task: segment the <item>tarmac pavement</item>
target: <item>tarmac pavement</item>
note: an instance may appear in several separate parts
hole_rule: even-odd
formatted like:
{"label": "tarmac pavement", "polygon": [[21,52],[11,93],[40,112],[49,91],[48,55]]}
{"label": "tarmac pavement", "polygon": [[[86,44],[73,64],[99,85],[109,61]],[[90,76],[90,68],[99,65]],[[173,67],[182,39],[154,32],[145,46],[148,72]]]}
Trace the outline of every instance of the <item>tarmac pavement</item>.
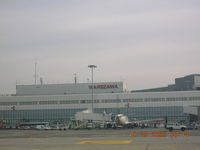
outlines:
{"label": "tarmac pavement", "polygon": [[[121,130],[79,130],[73,131],[75,130],[59,131],[29,131],[21,130],[23,131],[15,130],[0,130],[0,150],[45,150],[90,150],[200,150],[200,130],[194,131],[189,131],[189,136],[183,136],[180,134],[177,136],[170,136],[170,134],[166,129],[165,132],[167,133],[165,137],[159,137],[145,136],[141,137],[141,133],[146,132],[150,133],[155,132],[157,133],[164,130],[156,129],[147,129],[143,130],[139,129],[133,130],[125,130],[119,129]],[[136,132],[139,136],[130,136],[130,132]]]}

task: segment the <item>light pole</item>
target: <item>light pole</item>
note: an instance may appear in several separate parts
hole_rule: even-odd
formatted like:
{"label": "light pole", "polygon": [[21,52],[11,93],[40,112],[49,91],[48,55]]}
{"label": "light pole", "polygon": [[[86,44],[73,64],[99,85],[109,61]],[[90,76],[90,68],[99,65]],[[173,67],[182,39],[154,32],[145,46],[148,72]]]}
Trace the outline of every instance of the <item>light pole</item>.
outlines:
{"label": "light pole", "polygon": [[93,65],[88,65],[89,68],[91,68],[92,78],[92,113],[93,111],[93,98],[94,100],[93,91],[94,93],[93,88],[94,90],[93,81],[93,72],[94,68],[97,68],[97,66]]}

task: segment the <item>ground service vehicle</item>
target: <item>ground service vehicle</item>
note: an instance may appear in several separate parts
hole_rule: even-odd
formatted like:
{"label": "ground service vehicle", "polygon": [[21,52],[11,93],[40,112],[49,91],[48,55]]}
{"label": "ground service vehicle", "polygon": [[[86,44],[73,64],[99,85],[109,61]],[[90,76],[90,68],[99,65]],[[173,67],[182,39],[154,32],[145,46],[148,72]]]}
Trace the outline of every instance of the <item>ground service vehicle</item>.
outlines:
{"label": "ground service vehicle", "polygon": [[170,123],[166,125],[166,128],[170,130],[169,131],[175,130],[179,130],[184,131],[187,127],[184,125],[177,123]]}

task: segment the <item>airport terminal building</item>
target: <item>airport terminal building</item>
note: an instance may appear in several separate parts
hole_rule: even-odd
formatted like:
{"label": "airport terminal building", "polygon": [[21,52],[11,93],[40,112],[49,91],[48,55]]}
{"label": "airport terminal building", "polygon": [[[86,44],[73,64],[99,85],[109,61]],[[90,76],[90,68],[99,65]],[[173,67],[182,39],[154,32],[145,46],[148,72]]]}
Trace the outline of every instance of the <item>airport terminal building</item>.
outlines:
{"label": "airport terminal building", "polygon": [[43,121],[53,123],[62,123],[67,124],[76,112],[82,111],[88,109],[93,109],[94,112],[101,113],[105,112],[108,113],[118,114],[122,113],[128,116],[129,120],[141,120],[161,118],[167,118],[168,122],[181,121],[190,121],[199,119],[200,109],[200,91],[196,90],[190,91],[178,91],[156,92],[136,92],[134,93],[126,92],[123,82],[102,82],[93,84],[87,83],[65,84],[30,85],[16,85],[16,95],[10,96],[0,96],[0,125],[15,126],[22,122],[36,122]]}

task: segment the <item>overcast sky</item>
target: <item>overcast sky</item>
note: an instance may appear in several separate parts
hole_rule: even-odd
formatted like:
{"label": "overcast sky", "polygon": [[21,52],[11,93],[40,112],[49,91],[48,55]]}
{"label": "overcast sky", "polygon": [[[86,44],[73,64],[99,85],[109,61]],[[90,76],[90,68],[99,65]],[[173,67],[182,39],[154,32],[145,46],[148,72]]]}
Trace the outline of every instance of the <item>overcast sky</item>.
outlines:
{"label": "overcast sky", "polygon": [[164,86],[173,83],[175,78],[195,73],[200,73],[200,0],[0,0],[0,94],[15,93],[15,84],[34,84],[34,64],[37,60],[37,65],[38,83],[41,76],[45,83],[72,83],[75,73],[77,74],[78,82],[87,82],[87,78],[91,78],[91,72],[87,66],[94,63],[97,67],[94,72],[94,78],[96,82],[111,81],[118,81],[122,80],[126,83],[129,90],[143,89]]}

